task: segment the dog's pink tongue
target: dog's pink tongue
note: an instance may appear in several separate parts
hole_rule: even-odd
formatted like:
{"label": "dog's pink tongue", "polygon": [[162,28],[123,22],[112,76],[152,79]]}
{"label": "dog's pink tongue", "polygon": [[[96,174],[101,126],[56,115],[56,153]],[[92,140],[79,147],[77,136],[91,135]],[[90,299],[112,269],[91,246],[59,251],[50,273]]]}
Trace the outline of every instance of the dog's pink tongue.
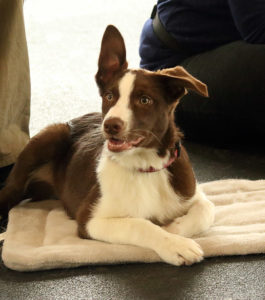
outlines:
{"label": "dog's pink tongue", "polygon": [[108,149],[111,151],[115,152],[119,152],[130,149],[132,147],[131,143],[130,143],[123,141],[114,139],[110,139],[108,142]]}

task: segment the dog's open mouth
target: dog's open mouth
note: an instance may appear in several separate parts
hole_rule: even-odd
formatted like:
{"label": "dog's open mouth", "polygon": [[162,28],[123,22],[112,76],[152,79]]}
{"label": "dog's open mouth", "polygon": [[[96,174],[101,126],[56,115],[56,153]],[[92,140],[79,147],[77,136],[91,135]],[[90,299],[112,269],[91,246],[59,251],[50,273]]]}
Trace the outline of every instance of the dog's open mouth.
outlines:
{"label": "dog's open mouth", "polygon": [[138,137],[137,139],[129,141],[117,139],[116,138],[112,138],[108,139],[108,150],[115,152],[119,152],[131,149],[133,147],[135,147],[139,145],[144,138],[145,137]]}

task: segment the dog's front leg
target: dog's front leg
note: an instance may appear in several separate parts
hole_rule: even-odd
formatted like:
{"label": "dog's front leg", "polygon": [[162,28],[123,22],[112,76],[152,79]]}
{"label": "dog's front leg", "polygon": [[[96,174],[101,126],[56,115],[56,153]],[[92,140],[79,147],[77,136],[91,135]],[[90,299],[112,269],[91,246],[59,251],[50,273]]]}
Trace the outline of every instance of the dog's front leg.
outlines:
{"label": "dog's front leg", "polygon": [[91,238],[111,243],[128,244],[148,248],[153,250],[165,261],[171,264],[175,265],[190,264],[201,261],[203,257],[203,252],[198,244],[193,240],[169,233],[158,226],[145,219],[135,218],[92,218],[87,224],[86,228]]}
{"label": "dog's front leg", "polygon": [[181,235],[181,236],[190,237],[194,236],[209,229],[212,224],[213,224],[214,220],[215,211],[214,204],[208,200],[204,193],[198,188],[197,189],[196,193],[191,200],[193,203],[186,215],[175,219],[173,222],[168,225],[163,227],[168,232]]}

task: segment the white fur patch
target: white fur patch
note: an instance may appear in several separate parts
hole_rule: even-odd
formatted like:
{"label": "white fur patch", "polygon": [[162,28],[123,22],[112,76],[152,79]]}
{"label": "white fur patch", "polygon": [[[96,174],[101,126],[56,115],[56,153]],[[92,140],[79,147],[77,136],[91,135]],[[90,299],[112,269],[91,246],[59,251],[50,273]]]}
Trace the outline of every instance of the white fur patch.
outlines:
{"label": "white fur patch", "polygon": [[[169,175],[166,169],[153,173],[140,173],[137,168],[150,166],[158,167],[163,165],[164,159],[159,158],[157,154],[151,152],[151,149],[143,149],[137,154],[125,157],[124,164],[120,164],[116,159],[120,156],[113,156],[107,151],[105,145],[97,170],[98,178],[101,188],[102,198],[94,212],[94,217],[121,217],[154,218],[162,222],[166,219],[173,219],[174,217],[183,215],[187,210],[190,205],[189,201],[180,202],[180,196],[178,196],[172,188],[168,180]],[[128,163],[127,167],[125,164],[126,160]]]}
{"label": "white fur patch", "polygon": [[130,108],[129,109],[130,97],[131,93],[134,87],[134,84],[136,75],[130,72],[127,72],[121,79],[119,83],[119,92],[120,96],[116,104],[109,110],[104,119],[104,121],[109,118],[111,117],[115,117],[119,118],[124,121],[127,130],[131,129],[132,112]]}
{"label": "white fur patch", "polygon": [[193,203],[187,214],[181,217],[176,218],[172,223],[164,227],[165,230],[172,233],[187,237],[191,237],[200,233],[207,230],[212,225],[214,221],[215,211],[214,204],[208,200],[206,196],[198,186],[197,186],[195,195],[190,199]]}

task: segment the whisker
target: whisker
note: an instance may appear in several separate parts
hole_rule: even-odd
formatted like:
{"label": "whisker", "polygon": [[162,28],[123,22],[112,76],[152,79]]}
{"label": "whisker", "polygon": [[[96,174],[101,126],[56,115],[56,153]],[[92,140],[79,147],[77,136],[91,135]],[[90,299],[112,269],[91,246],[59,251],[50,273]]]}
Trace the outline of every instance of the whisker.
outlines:
{"label": "whisker", "polygon": [[138,135],[138,136],[145,137],[137,132],[139,132],[139,131],[148,133],[152,135],[159,143],[160,145],[161,143],[161,141],[152,131],[148,130],[141,129],[141,130],[134,129],[134,130],[129,131],[131,132]]}

